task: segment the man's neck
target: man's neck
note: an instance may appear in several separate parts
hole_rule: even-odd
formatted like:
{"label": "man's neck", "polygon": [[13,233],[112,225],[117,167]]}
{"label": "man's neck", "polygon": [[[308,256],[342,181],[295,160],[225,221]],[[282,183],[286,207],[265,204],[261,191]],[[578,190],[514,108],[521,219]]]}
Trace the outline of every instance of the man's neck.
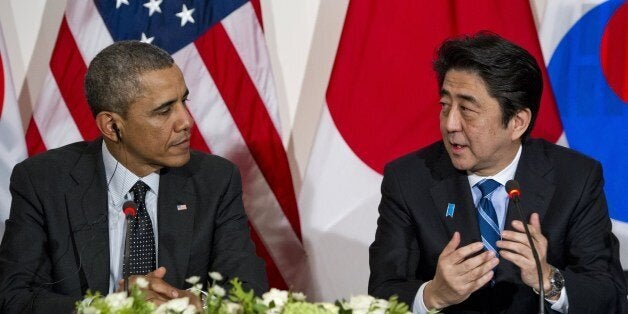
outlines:
{"label": "man's neck", "polygon": [[124,143],[120,142],[113,142],[105,138],[104,141],[107,148],[111,155],[126,168],[134,174],[140,177],[144,177],[152,173],[159,171],[161,168],[154,165],[147,164],[139,162],[135,162],[133,158],[129,159],[129,154]]}

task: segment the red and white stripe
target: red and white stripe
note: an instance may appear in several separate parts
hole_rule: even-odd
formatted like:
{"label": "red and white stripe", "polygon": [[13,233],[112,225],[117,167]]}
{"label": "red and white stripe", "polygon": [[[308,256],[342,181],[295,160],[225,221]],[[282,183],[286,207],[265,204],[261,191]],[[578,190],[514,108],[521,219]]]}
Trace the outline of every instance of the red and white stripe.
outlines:
{"label": "red and white stripe", "polygon": [[2,32],[2,28],[0,26],[0,178],[4,178],[0,182],[0,241],[4,232],[4,222],[8,218],[10,205],[9,181],[8,179],[14,165],[27,157],[24,135],[24,130],[12,80],[11,73],[7,56],[7,52]]}
{"label": "red and white stripe", "polygon": [[[190,93],[189,109],[196,123],[193,133],[193,147],[226,157],[238,165],[242,174],[245,206],[253,227],[253,236],[258,248],[258,253],[266,259],[271,286],[282,288],[298,286],[303,281],[299,267],[304,264],[305,254],[301,243],[300,222],[286,154],[281,142],[276,93],[261,26],[252,3],[247,3],[210,29],[196,41],[174,54],[174,58],[184,74]],[[83,93],[83,79],[88,65],[98,52],[114,42],[92,1],[70,0],[60,30],[45,83],[34,109],[33,116],[27,132],[29,153],[34,153],[84,139],[93,139],[99,135]]]}

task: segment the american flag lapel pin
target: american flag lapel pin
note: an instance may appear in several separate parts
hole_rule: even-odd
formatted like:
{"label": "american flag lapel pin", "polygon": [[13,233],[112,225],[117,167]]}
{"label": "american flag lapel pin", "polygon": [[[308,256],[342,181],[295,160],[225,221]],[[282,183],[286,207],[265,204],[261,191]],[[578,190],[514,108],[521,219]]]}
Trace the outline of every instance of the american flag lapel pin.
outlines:
{"label": "american flag lapel pin", "polygon": [[185,204],[180,204],[178,205],[177,206],[177,210],[180,211],[187,210],[187,205]]}

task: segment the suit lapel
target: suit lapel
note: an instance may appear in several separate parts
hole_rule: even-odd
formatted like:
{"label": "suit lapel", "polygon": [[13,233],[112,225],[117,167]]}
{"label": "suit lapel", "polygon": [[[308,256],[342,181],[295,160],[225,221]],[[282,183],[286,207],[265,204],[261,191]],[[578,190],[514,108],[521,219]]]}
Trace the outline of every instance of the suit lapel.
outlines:
{"label": "suit lapel", "polygon": [[[519,183],[522,194],[520,198],[521,210],[527,222],[530,216],[534,212],[538,213],[542,222],[555,190],[555,185],[549,181],[546,177],[551,174],[552,166],[540,147],[540,143],[535,141],[524,145],[522,155],[516,171],[515,178]],[[511,224],[512,220],[521,220],[517,211],[512,202],[509,202],[507,217],[505,228],[512,229]]]}
{"label": "suit lapel", "polygon": [[167,269],[165,280],[172,285],[182,287],[187,275],[187,271],[193,232],[193,228],[196,199],[191,180],[178,169],[164,169],[160,176],[160,180],[158,206],[159,266],[165,266]]}
{"label": "suit lapel", "polygon": [[84,277],[81,281],[87,281],[87,287],[82,287],[82,291],[86,288],[107,294],[109,290],[109,249],[108,226],[107,190],[101,151],[102,141],[95,141],[89,145],[70,174],[75,181],[76,185],[70,188],[66,194],[66,199],[70,224],[79,257],[79,262],[83,272],[79,275]]}
{"label": "suit lapel", "polygon": [[[476,210],[473,201],[467,177],[464,173],[456,170],[453,166],[446,152],[443,149],[443,153],[435,163],[433,169],[442,180],[438,181],[430,190],[431,195],[433,199],[437,213],[448,232],[448,239],[457,231],[461,233],[461,246],[469,244],[473,242],[480,241],[480,235]],[[446,211],[449,204],[454,204],[454,210],[453,215],[447,216]]]}
{"label": "suit lapel", "polygon": [[[516,171],[515,178],[519,183],[521,191],[521,195],[520,199],[521,211],[527,223],[532,212],[538,213],[542,222],[544,221],[544,217],[555,190],[555,186],[546,178],[551,172],[552,169],[551,164],[544,155],[539,143],[534,141],[531,141],[523,146],[523,151]],[[513,264],[501,258],[499,269],[496,280],[515,282],[520,280],[520,276],[518,268]],[[504,229],[512,230],[512,220],[522,220],[513,202],[509,202]]]}

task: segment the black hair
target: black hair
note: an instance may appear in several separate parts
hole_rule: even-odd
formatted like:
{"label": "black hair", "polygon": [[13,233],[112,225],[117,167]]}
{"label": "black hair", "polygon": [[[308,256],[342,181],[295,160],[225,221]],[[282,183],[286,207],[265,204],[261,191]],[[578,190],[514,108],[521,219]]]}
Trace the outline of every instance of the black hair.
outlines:
{"label": "black hair", "polygon": [[448,39],[438,48],[436,59],[432,65],[437,75],[439,87],[441,89],[446,73],[451,70],[462,70],[477,74],[482,78],[490,95],[498,100],[502,113],[502,122],[505,128],[511,119],[521,110],[528,108],[532,114],[530,124],[520,139],[524,142],[533,128],[535,120],[539,110],[543,84],[541,71],[535,58],[525,49],[491,32],[483,31],[473,35],[469,35]]}

